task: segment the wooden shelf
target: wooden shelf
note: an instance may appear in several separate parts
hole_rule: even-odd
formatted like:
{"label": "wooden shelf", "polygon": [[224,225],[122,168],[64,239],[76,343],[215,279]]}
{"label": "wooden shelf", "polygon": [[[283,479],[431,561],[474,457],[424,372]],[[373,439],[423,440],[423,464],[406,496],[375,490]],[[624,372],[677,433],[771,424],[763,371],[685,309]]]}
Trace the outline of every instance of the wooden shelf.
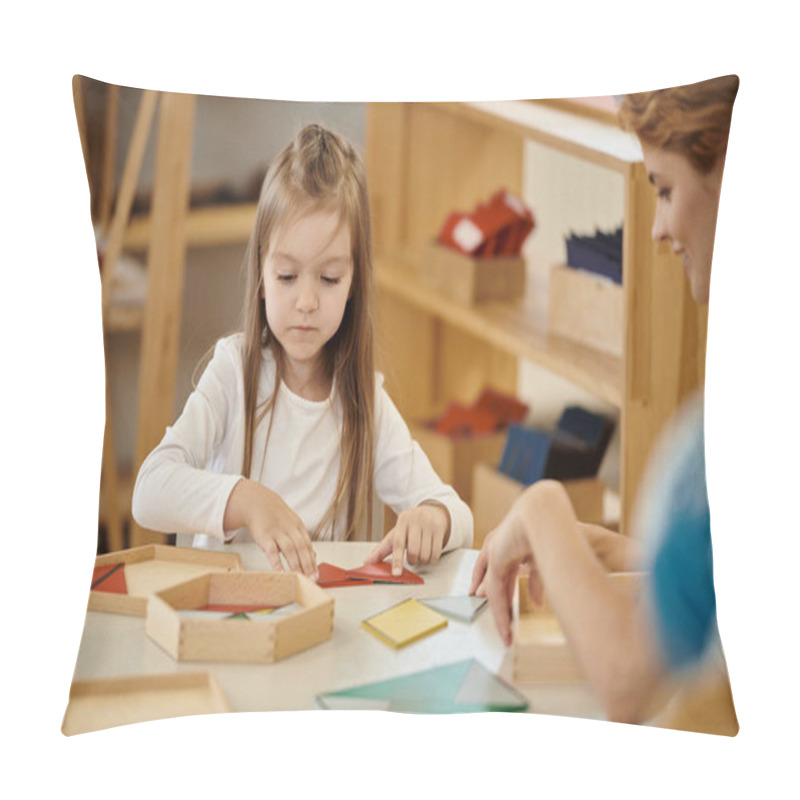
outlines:
{"label": "wooden shelf", "polygon": [[[256,215],[257,203],[203,207],[189,210],[186,225],[186,246],[207,246],[246,243],[251,233]],[[150,220],[148,215],[137,215],[132,217],[123,239],[123,247],[127,250],[146,250],[150,240]]]}
{"label": "wooden shelf", "polygon": [[111,303],[108,308],[107,318],[104,321],[104,327],[105,331],[114,333],[139,331],[142,327],[144,314],[144,309],[143,305],[114,305],[112,296]]}
{"label": "wooden shelf", "polygon": [[[257,204],[243,204],[239,205],[204,207],[190,210],[187,219],[187,245],[195,247],[247,243],[252,230],[257,208]],[[109,302],[107,318],[104,322],[106,332],[129,332],[141,330],[143,322],[144,310],[143,305],[131,304],[115,304],[113,290]],[[146,251],[150,238],[150,215],[139,215],[132,217],[123,240],[123,247],[129,251]]]}
{"label": "wooden shelf", "polygon": [[[374,228],[379,312],[385,330],[381,348],[387,382],[402,412],[414,419],[453,400],[466,403],[486,384],[508,392],[518,391],[520,359],[534,363],[620,409],[620,530],[626,532],[634,501],[654,443],[674,411],[703,381],[706,320],[691,299],[686,280],[673,254],[650,239],[656,200],[644,166],[639,141],[613,121],[548,102],[522,101],[448,103],[379,103],[368,105],[366,158]],[[523,197],[527,147],[530,142],[617,173],[623,180],[623,339],[618,357],[575,343],[547,331],[547,301],[533,285],[519,302],[464,307],[421,285],[413,269],[451,210],[472,208],[502,187]]]}
{"label": "wooden shelf", "polygon": [[537,312],[535,299],[529,289],[525,298],[514,304],[493,302],[474,306],[466,306],[439,295],[421,283],[412,266],[399,266],[379,261],[376,265],[376,283],[379,289],[400,298],[431,315],[480,339],[490,345],[514,357],[523,358],[550,370],[617,407],[621,407],[623,392],[623,365],[620,359],[548,333],[545,322]]}
{"label": "wooden shelf", "polygon": [[607,122],[587,116],[580,116],[567,109],[546,103],[527,101],[491,101],[483,102],[428,104],[433,108],[438,108],[465,119],[489,124],[496,128],[502,128],[523,138],[538,142],[559,151],[625,174],[631,165],[642,161],[641,145],[635,135]]}

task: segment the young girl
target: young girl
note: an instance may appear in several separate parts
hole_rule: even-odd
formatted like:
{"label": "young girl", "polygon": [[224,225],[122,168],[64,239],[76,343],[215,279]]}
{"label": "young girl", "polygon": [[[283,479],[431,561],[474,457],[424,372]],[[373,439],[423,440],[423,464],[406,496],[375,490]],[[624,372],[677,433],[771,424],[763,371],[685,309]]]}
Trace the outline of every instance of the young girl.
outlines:
{"label": "young girl", "polygon": [[470,510],[453,489],[440,481],[376,376],[373,362],[372,259],[371,227],[364,167],[353,145],[317,125],[306,126],[273,162],[265,179],[245,260],[247,275],[244,331],[219,341],[210,362],[179,418],[140,467],[131,504],[134,518],[141,526],[162,532],[197,533],[195,545],[210,536],[229,542],[255,540],[278,571],[284,558],[291,570],[317,576],[312,540],[345,540],[370,534],[373,492],[399,515],[396,525],[366,559],[368,564],[392,555],[394,573],[400,572],[405,554],[410,564],[436,562],[443,551],[471,545],[473,524]]}
{"label": "young girl", "polygon": [[[718,638],[711,552],[710,521],[705,475],[702,395],[682,407],[654,454],[638,500],[634,534],[642,534],[642,543],[578,521],[562,485],[548,480],[532,485],[515,503],[503,522],[488,535],[473,574],[471,591],[488,596],[498,631],[506,644],[511,642],[511,598],[519,564],[530,564],[532,594],[539,597],[546,586],[550,602],[589,679],[603,701],[610,719],[633,722],[649,719],[687,675],[722,650],[711,646]],[[622,123],[640,137],[645,164],[658,196],[652,235],[655,241],[670,241],[673,251],[680,255],[695,302],[708,303],[714,233],[733,103],[738,89],[738,77],[729,76],[691,85],[625,97],[620,112]],[[641,603],[608,580],[604,572],[642,569],[648,572]],[[739,730],[726,685],[715,697],[719,732],[734,734]],[[714,666],[721,675],[725,664]]]}

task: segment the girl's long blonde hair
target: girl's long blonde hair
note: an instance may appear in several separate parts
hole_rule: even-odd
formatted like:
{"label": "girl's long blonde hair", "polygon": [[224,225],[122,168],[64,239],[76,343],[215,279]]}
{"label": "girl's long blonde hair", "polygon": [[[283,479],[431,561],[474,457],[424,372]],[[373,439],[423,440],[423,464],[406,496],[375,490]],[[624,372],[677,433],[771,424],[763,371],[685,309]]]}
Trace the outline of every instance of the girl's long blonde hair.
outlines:
{"label": "girl's long blonde hair", "polygon": [[[315,210],[335,211],[350,229],[353,269],[351,291],[340,327],[324,348],[324,364],[333,380],[343,414],[338,482],[333,502],[315,531],[310,532],[315,539],[327,524],[335,524],[341,509],[346,508],[346,539],[354,538],[359,531],[368,530],[372,515],[375,376],[373,346],[373,258],[371,224],[364,164],[352,144],[317,124],[305,126],[270,165],[261,190],[254,227],[245,253],[246,293],[244,312],[245,343],[243,357],[245,416],[243,476],[252,476],[254,431],[274,405],[283,370],[283,348],[269,329],[263,298],[263,263],[276,227],[292,215]],[[264,348],[271,349],[277,367],[272,395],[258,407],[257,396]]]}
{"label": "girl's long blonde hair", "polygon": [[734,101],[738,92],[739,78],[733,74],[688,85],[626,95],[622,99],[619,116],[622,127],[635,133],[643,143],[682,154],[700,174],[709,173],[726,153]]}

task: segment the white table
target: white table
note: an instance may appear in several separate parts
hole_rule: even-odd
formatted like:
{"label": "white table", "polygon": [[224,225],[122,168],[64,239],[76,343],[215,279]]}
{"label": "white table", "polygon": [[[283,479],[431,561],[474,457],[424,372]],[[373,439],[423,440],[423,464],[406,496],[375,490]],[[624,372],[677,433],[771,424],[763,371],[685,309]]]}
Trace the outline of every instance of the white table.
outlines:
{"label": "white table", "polygon": [[[209,662],[177,662],[146,635],[144,618],[89,611],[87,615],[74,676],[75,680],[154,674],[203,669],[213,670],[234,711],[301,710],[316,708],[315,695],[399,676],[473,657],[506,681],[512,683],[511,651],[503,647],[487,607],[470,625],[451,618],[446,628],[396,651],[360,627],[361,620],[409,597],[422,598],[468,593],[477,550],[460,550],[445,554],[437,565],[414,568],[425,581],[424,585],[375,584],[362,587],[344,587],[328,589],[335,602],[333,635],[328,641],[276,663],[256,665]],[[604,719],[602,708],[586,683],[515,687],[528,699],[530,712],[597,719]],[[318,563],[327,562],[343,568],[358,567],[374,545],[360,542],[314,543]],[[240,553],[246,571],[271,571],[267,558],[256,544],[220,545],[212,548]]]}

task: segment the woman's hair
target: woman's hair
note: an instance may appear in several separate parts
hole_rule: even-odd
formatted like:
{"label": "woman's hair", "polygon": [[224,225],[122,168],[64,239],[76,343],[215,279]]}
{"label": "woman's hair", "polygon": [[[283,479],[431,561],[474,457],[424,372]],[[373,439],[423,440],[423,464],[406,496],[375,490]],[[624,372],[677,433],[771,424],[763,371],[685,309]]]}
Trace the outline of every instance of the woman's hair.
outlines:
{"label": "woman's hair", "polygon": [[[373,274],[372,236],[365,170],[361,159],[351,143],[314,123],[303,128],[270,165],[261,190],[254,227],[245,253],[246,293],[244,312],[244,366],[245,425],[242,473],[248,478],[252,471],[254,434],[258,425],[274,405],[283,371],[283,349],[268,326],[262,292],[264,259],[277,226],[294,216],[320,210],[336,212],[350,231],[353,271],[351,290],[340,327],[324,348],[324,364],[333,380],[343,413],[338,483],[331,507],[312,536],[317,536],[326,525],[335,523],[341,508],[346,506],[346,536],[348,540],[370,523],[372,507],[375,375],[374,371],[372,290]],[[257,396],[264,348],[271,348],[277,368],[272,395],[258,407]]]}
{"label": "woman's hair", "polygon": [[681,154],[686,157],[697,171],[703,174],[710,172],[726,152],[733,106],[739,85],[738,76],[730,75],[688,85],[647,92],[624,95],[619,111],[619,118],[623,128],[634,132],[643,143]]}

